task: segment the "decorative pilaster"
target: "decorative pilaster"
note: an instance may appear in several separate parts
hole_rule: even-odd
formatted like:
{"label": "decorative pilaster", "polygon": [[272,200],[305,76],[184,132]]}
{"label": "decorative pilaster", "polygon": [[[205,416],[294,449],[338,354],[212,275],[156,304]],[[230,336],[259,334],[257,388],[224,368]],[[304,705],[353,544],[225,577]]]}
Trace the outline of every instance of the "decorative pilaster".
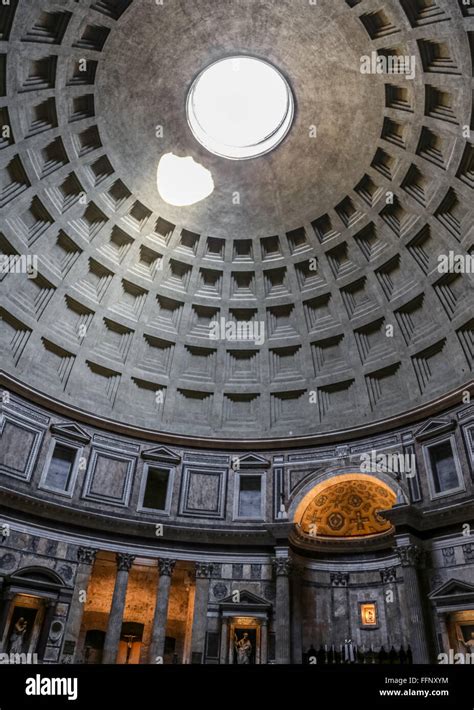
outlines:
{"label": "decorative pilaster", "polygon": [[195,571],[196,577],[194,608],[191,649],[192,655],[191,662],[196,664],[203,663],[204,659],[206,633],[207,629],[207,612],[210,582],[213,568],[212,563],[196,563]]}
{"label": "decorative pilaster", "polygon": [[268,662],[268,620],[264,619],[261,625],[261,664],[265,666]]}
{"label": "decorative pilaster", "polygon": [[158,565],[159,575],[158,580],[155,611],[152,630],[152,634],[149,655],[149,661],[151,664],[163,662],[169,601],[169,597],[173,571],[177,560],[169,559],[158,559]]}
{"label": "decorative pilaster", "polygon": [[349,607],[349,574],[345,572],[336,572],[330,574],[331,590],[332,624],[332,643],[339,646],[347,640],[351,638],[350,615],[347,611]]}
{"label": "decorative pilaster", "polygon": [[117,553],[116,558],[117,568],[117,572],[114,590],[104,646],[103,659],[103,664],[112,664],[116,662],[125,606],[129,574],[131,568],[135,559],[132,555],[124,553]]}
{"label": "decorative pilaster", "polygon": [[289,577],[292,567],[291,561],[287,555],[275,557],[272,561],[276,577],[275,629],[276,633],[276,660],[277,664],[288,664],[291,662],[290,641],[290,594]]}
{"label": "decorative pilaster", "polygon": [[426,664],[430,662],[427,635],[423,612],[423,602],[419,577],[419,570],[424,558],[424,552],[420,546],[410,543],[406,544],[402,543],[397,546],[395,551],[400,560],[403,570],[403,575],[410,634],[410,643],[414,664]]}
{"label": "decorative pilaster", "polygon": [[397,648],[403,645],[403,636],[400,626],[400,606],[398,593],[397,576],[397,567],[394,566],[380,570],[381,581],[384,586],[384,603],[387,631],[388,646]]}
{"label": "decorative pilaster", "polygon": [[229,653],[229,626],[228,619],[224,617],[221,621],[221,629],[220,652],[220,664],[223,665],[228,663],[229,659],[228,657]]}
{"label": "decorative pilaster", "polygon": [[291,579],[291,658],[293,664],[301,665],[303,661],[302,652],[303,652],[302,625],[302,580],[304,569],[298,566],[294,566],[292,570]]}
{"label": "decorative pilaster", "polygon": [[95,548],[79,547],[77,554],[78,565],[76,572],[74,589],[69,610],[67,625],[64,637],[63,654],[69,664],[76,662],[78,651],[77,645],[80,634],[86,598],[87,589],[88,589],[97,552]]}

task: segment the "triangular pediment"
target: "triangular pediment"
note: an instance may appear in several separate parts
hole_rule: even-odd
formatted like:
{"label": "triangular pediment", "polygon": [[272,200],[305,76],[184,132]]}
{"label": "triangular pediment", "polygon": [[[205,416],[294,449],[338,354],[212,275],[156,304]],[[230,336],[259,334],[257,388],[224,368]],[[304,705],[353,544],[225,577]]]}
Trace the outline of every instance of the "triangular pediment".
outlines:
{"label": "triangular pediment", "polygon": [[416,440],[422,440],[430,438],[452,430],[457,426],[455,420],[446,418],[434,418],[427,422],[413,434]]}
{"label": "triangular pediment", "polygon": [[237,609],[248,606],[249,607],[258,607],[267,608],[271,606],[269,602],[263,598],[247,590],[241,590],[238,602],[233,594],[227,597],[220,602],[221,605],[231,605]]}
{"label": "triangular pediment", "polygon": [[454,599],[468,595],[474,595],[474,585],[457,579],[451,579],[429,594],[429,598],[433,600],[441,599],[445,600],[449,598]]}
{"label": "triangular pediment", "polygon": [[59,436],[78,442],[85,444],[90,443],[91,437],[87,432],[77,425],[68,423],[66,424],[53,424],[50,428],[52,433]]}
{"label": "triangular pediment", "polygon": [[156,461],[174,464],[179,464],[181,460],[181,457],[171,450],[164,446],[160,446],[142,452],[142,458],[146,460],[152,461]]}
{"label": "triangular pediment", "polygon": [[262,456],[254,454],[245,454],[245,455],[237,457],[238,459],[239,469],[258,468],[266,468],[270,466],[270,461]]}

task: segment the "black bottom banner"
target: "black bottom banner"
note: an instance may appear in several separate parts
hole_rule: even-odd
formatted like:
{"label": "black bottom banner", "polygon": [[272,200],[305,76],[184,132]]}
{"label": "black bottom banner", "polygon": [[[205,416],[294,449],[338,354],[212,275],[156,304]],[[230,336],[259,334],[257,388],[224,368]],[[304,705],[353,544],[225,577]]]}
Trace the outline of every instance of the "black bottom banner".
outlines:
{"label": "black bottom banner", "polygon": [[332,704],[346,704],[351,708],[361,704],[367,707],[438,707],[474,710],[474,667],[469,665],[447,666],[254,666],[166,666],[0,665],[0,710],[20,710],[32,708],[85,708],[92,710],[106,702],[108,708],[132,709],[174,703],[180,708],[184,702],[217,704],[237,702],[253,705],[259,700],[280,705],[289,701],[294,704],[314,702],[319,705],[332,697]]}

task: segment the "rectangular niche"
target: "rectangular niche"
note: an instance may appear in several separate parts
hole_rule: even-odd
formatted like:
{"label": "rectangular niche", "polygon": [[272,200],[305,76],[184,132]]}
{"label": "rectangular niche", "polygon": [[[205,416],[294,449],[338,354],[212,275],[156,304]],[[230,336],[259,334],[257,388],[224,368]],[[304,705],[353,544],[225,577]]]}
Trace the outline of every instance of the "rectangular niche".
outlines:
{"label": "rectangular niche", "polygon": [[232,427],[237,430],[242,430],[250,428],[254,429],[258,425],[259,417],[258,407],[260,398],[258,394],[246,393],[238,394],[224,394],[222,423],[223,427]]}
{"label": "rectangular niche", "polygon": [[385,407],[389,404],[396,402],[401,394],[407,397],[406,386],[400,371],[400,363],[396,363],[366,375],[365,380],[371,407],[373,409],[378,406]]}
{"label": "rectangular niche", "polygon": [[308,398],[306,391],[302,390],[297,391],[281,392],[271,394],[270,404],[271,424],[273,427],[290,425],[299,422],[304,421],[307,412]]}
{"label": "rectangular niche", "polygon": [[258,383],[260,378],[259,375],[259,364],[260,352],[257,350],[231,350],[226,352],[226,381],[230,383]]}
{"label": "rectangular niche", "polygon": [[444,352],[447,342],[445,337],[437,343],[412,356],[412,363],[413,367],[421,394],[424,394],[427,388],[434,389],[437,381],[445,382],[450,379],[450,373],[446,371],[446,361],[448,354]]}
{"label": "rectangular niche", "polygon": [[345,353],[343,348],[344,334],[340,334],[311,343],[315,375],[318,376],[348,369],[350,368],[346,360]]}
{"label": "rectangular niche", "polygon": [[334,317],[331,308],[331,303],[332,295],[329,293],[304,302],[303,306],[307,328],[308,332],[315,332],[324,330],[340,324]]}
{"label": "rectangular niche", "polygon": [[213,393],[193,390],[177,389],[176,400],[175,421],[184,421],[198,427],[203,425],[208,426],[211,420],[211,416],[213,401]]}
{"label": "rectangular niche", "polygon": [[405,341],[408,346],[422,340],[437,330],[439,326],[437,320],[433,315],[430,304],[428,303],[424,293],[421,293],[402,306],[394,312],[399,326]]}
{"label": "rectangular niche", "polygon": [[311,249],[311,245],[308,238],[305,228],[300,228],[287,233],[286,235],[288,242],[289,247],[292,255],[298,254],[307,251]]}
{"label": "rectangular niche", "polygon": [[320,243],[324,243],[334,238],[340,234],[338,230],[333,227],[332,221],[329,215],[325,214],[313,222],[312,221],[312,226],[317,237]]}
{"label": "rectangular niche", "polygon": [[166,398],[167,388],[158,383],[135,377],[131,377],[132,387],[132,391],[131,395],[132,401],[137,401],[142,412],[146,412],[152,414],[157,418],[161,418],[163,414]]}
{"label": "rectangular niche", "polygon": [[271,380],[276,382],[281,381],[286,382],[292,380],[298,380],[305,379],[302,370],[301,349],[301,345],[283,347],[269,350],[269,359]]}
{"label": "rectangular niche", "polygon": [[95,187],[99,186],[104,181],[113,175],[114,170],[108,158],[104,155],[85,168],[89,175]]}
{"label": "rectangular niche", "polygon": [[32,106],[28,113],[28,119],[29,127],[27,136],[29,137],[57,127],[58,123],[55,99],[51,97],[43,101]]}
{"label": "rectangular niche", "polygon": [[293,336],[299,334],[295,327],[294,308],[293,304],[286,304],[267,309],[267,324],[269,337],[274,338],[285,338],[289,336]]}
{"label": "rectangular niche", "polygon": [[132,2],[132,0],[97,0],[91,4],[92,9],[114,20],[118,20]]}
{"label": "rectangular niche", "polygon": [[425,115],[449,123],[458,124],[455,108],[455,97],[449,92],[430,85],[426,85],[425,90]]}
{"label": "rectangular niche", "polygon": [[67,86],[93,85],[95,81],[95,77],[97,69],[98,62],[93,60],[88,59],[86,60],[73,60],[72,68],[69,79],[67,82]]}
{"label": "rectangular niche", "polygon": [[20,92],[35,91],[50,89],[54,89],[56,80],[57,56],[48,56],[27,60],[25,57],[25,62],[29,60],[29,64],[24,64],[22,68],[23,80]]}
{"label": "rectangular niche", "polygon": [[28,42],[52,44],[61,44],[71,18],[73,13],[67,12],[51,12],[41,11],[37,19],[33,25],[22,38],[22,42]]}
{"label": "rectangular niche", "polygon": [[152,237],[166,246],[168,245],[173,235],[176,226],[160,217],[157,221],[155,225],[154,230]]}
{"label": "rectangular niche", "polygon": [[209,468],[203,469],[195,467],[184,467],[179,514],[185,517],[220,519],[225,518],[225,504],[227,480],[227,469],[210,470]]}
{"label": "rectangular niche", "polygon": [[170,371],[175,348],[175,343],[161,339],[145,333],[143,337],[145,342],[143,357],[140,362],[140,367],[147,371],[155,372],[155,373],[167,376]]}
{"label": "rectangular niche", "polygon": [[5,167],[0,169],[1,190],[0,191],[0,209],[3,209],[7,204],[15,199],[22,193],[29,188],[31,184],[28,178],[25,170],[19,156],[15,156]]}
{"label": "rectangular niche", "polygon": [[1,445],[0,450],[0,473],[28,482],[32,477],[38,455],[44,436],[44,431],[8,413],[4,412],[0,422]]}
{"label": "rectangular niche", "polygon": [[355,381],[353,379],[342,382],[339,382],[318,388],[318,399],[320,418],[322,420],[329,418],[340,417],[341,413],[346,413],[354,409],[354,385]]}
{"label": "rectangular niche", "polygon": [[57,333],[71,343],[76,343],[81,342],[81,332],[87,333],[94,314],[90,309],[66,295],[60,303],[61,307],[57,312],[56,321],[52,328]]}
{"label": "rectangular niche", "polygon": [[134,331],[126,327],[107,318],[103,318],[99,340],[94,350],[95,353],[116,361],[121,363],[125,363],[132,341]]}
{"label": "rectangular niche", "polygon": [[166,278],[162,284],[174,290],[178,290],[182,292],[186,292],[188,288],[192,270],[192,266],[177,261],[173,259],[170,259]]}
{"label": "rectangular niche", "polygon": [[104,504],[124,507],[128,506],[136,460],[135,456],[128,456],[124,454],[116,454],[110,451],[97,448],[93,448],[90,455],[88,469],[84,486],[83,499],[92,500]]}
{"label": "rectangular niche", "polygon": [[12,291],[10,297],[10,301],[18,306],[24,311],[34,318],[39,319],[47,306],[55,290],[54,286],[38,273],[37,278],[31,278],[27,279],[22,290]]}
{"label": "rectangular niche", "polygon": [[295,272],[299,287],[301,291],[309,291],[322,286],[326,286],[326,281],[321,275],[319,269],[319,261],[317,258],[313,258],[295,264]]}
{"label": "rectangular niche", "polygon": [[248,239],[243,239],[239,240],[234,240],[233,247],[233,261],[253,261],[253,245],[252,240]]}
{"label": "rectangular niche", "polygon": [[210,332],[211,324],[219,319],[220,313],[219,309],[200,305],[193,305],[192,307],[190,321],[190,327],[189,334],[192,335],[209,338],[210,336]]}
{"label": "rectangular niche", "polygon": [[116,396],[121,379],[121,374],[90,361],[86,361],[85,365],[84,386],[89,387],[94,390],[97,397],[103,402],[110,406],[114,406]]}
{"label": "rectangular niche", "polygon": [[247,271],[243,272],[232,272],[231,277],[231,298],[241,298],[252,299],[256,297],[255,286],[255,273],[251,271]]}
{"label": "rectangular niche", "polygon": [[199,381],[214,382],[216,375],[216,362],[217,350],[187,345],[185,348],[185,354],[183,372],[183,378]]}

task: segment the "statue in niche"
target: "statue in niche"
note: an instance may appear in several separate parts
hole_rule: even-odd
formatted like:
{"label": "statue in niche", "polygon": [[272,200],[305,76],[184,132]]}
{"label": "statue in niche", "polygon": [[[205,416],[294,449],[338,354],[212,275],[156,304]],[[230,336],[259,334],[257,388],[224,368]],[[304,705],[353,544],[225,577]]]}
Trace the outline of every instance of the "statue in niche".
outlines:
{"label": "statue in niche", "polygon": [[462,629],[463,633],[463,637],[461,641],[467,653],[474,654],[474,627],[470,625]]}
{"label": "statue in niche", "polygon": [[22,653],[23,648],[24,640],[27,628],[27,622],[24,617],[20,617],[16,623],[11,634],[10,639],[10,645],[9,652],[15,654]]}
{"label": "statue in niche", "polygon": [[252,645],[247,632],[244,633],[240,641],[236,633],[234,639],[234,646],[236,651],[237,657],[237,664],[246,665],[250,664],[250,660],[252,652]]}

